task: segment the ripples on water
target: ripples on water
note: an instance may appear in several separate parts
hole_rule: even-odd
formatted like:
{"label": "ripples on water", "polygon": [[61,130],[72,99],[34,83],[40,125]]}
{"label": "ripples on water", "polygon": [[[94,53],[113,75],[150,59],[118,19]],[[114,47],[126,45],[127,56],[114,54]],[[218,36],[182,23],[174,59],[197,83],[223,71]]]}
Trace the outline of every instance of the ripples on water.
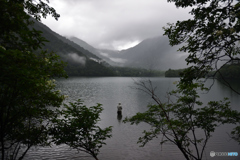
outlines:
{"label": "ripples on water", "polygon": [[[167,160],[184,159],[184,158],[177,148],[177,147],[169,143],[160,146],[158,138],[150,142],[143,148],[137,144],[138,137],[140,137],[143,130],[150,128],[145,124],[141,124],[137,126],[121,123],[125,116],[132,116],[136,113],[146,111],[146,106],[150,103],[154,103],[147,94],[132,88],[137,88],[132,78],[116,78],[70,78],[66,80],[58,79],[58,84],[63,94],[69,96],[65,103],[79,99],[83,100],[85,105],[90,106],[94,105],[97,103],[101,103],[104,109],[101,115],[101,121],[99,125],[102,127],[113,126],[112,138],[106,140],[107,145],[103,146],[99,155],[99,160],[155,160],[162,159]],[[64,145],[59,146],[32,148],[31,150],[27,155],[25,159],[38,160],[62,160],[71,159],[91,160],[94,159],[85,154],[77,152]],[[238,152],[240,155],[240,148],[238,144],[227,136],[233,126],[229,125],[225,125],[224,127],[218,128],[209,142],[205,152],[207,159],[212,159],[209,155],[210,151],[221,152]],[[202,95],[202,99],[205,103],[211,100],[218,100],[229,95],[233,107],[239,110],[239,96],[233,93],[228,88],[223,87],[216,83],[209,94]],[[173,82],[179,80],[176,78],[151,78],[154,85],[158,86],[157,93],[163,100],[167,91],[171,91],[175,86]],[[123,117],[121,119],[117,118],[117,104],[121,101],[123,108]],[[224,159],[236,159],[236,157],[221,157]]]}

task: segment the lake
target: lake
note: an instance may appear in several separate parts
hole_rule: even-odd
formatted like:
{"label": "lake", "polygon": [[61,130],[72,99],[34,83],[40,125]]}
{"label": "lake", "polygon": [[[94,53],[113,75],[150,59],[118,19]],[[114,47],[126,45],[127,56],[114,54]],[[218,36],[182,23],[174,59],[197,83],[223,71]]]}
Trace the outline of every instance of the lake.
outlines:
{"label": "lake", "polygon": [[[147,124],[133,125],[122,123],[122,120],[127,116],[132,116],[139,112],[143,112],[147,110],[146,106],[150,103],[155,103],[148,94],[137,89],[138,86],[133,81],[146,80],[150,79],[155,87],[157,85],[156,95],[165,102],[166,92],[170,91],[176,87],[174,83],[180,79],[178,78],[167,78],[163,77],[153,78],[140,78],[118,77],[106,77],[92,78],[74,77],[76,78],[60,79],[58,81],[58,86],[64,95],[69,95],[65,103],[79,99],[83,100],[85,105],[90,106],[96,105],[96,103],[101,103],[104,110],[101,115],[101,121],[99,125],[102,127],[113,126],[112,138],[106,140],[107,145],[103,146],[100,151],[99,158],[101,160],[155,160],[162,159],[167,160],[184,159],[177,147],[169,143],[162,145],[159,144],[160,140],[156,139],[150,142],[144,147],[139,147],[140,144],[137,144],[138,138],[142,135],[142,131],[149,128]],[[94,159],[85,154],[83,154],[71,149],[64,145],[60,145],[60,146],[33,148],[31,150],[27,155],[25,159],[46,160],[57,160],[74,159],[91,160]],[[217,128],[213,136],[209,141],[205,153],[206,159],[211,159],[210,154],[211,151],[220,152],[238,152],[240,155],[240,147],[236,141],[230,139],[228,135],[233,127],[233,125],[224,125],[223,127]],[[201,100],[205,103],[211,100],[220,100],[224,97],[229,97],[232,108],[240,111],[240,96],[235,93],[225,86],[216,81],[214,85],[208,94],[204,93],[201,94]],[[123,115],[122,119],[117,116],[117,107],[118,103],[122,103],[123,109],[122,113]],[[240,156],[236,157],[216,157],[220,159],[239,159]],[[205,82],[210,85],[212,81]]]}

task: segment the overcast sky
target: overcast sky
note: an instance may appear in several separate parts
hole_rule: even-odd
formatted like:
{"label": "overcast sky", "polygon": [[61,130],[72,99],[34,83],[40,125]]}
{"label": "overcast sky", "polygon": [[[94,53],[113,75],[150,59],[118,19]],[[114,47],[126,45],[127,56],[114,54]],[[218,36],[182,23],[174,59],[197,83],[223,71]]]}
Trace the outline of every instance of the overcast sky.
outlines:
{"label": "overcast sky", "polygon": [[167,23],[173,23],[178,20],[182,20],[190,18],[189,9],[177,9],[173,3],[167,3],[167,0],[50,0],[50,6],[54,7],[61,17],[58,21],[56,21],[50,17],[41,21],[54,31],[64,36],[74,36],[83,40],[96,48],[113,49],[125,49],[135,45],[145,39],[162,35],[163,33],[162,27],[166,26]]}

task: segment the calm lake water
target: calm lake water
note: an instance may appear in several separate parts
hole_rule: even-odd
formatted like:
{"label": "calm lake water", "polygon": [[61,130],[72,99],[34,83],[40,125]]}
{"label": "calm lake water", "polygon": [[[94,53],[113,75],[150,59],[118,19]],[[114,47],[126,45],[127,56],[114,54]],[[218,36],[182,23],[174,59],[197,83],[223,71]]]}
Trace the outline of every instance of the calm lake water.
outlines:
{"label": "calm lake water", "polygon": [[[138,87],[134,84],[134,80],[137,81],[145,79],[146,80],[150,79],[155,87],[157,85],[157,95],[164,101],[167,92],[175,88],[174,82],[180,80],[177,78],[167,78],[163,77],[155,78],[134,78],[134,79],[126,77],[106,77],[102,78],[78,78],[58,79],[58,85],[62,92],[64,94],[69,96],[66,102],[82,99],[85,105],[90,106],[101,103],[104,110],[101,115],[101,121],[99,125],[102,127],[113,126],[112,138],[106,140],[107,145],[103,146],[99,155],[99,160],[157,160],[162,159],[167,160],[184,159],[177,147],[169,143],[165,144],[162,146],[159,144],[160,140],[156,139],[150,142],[144,147],[140,147],[137,143],[139,137],[142,136],[142,131],[149,128],[147,124],[133,125],[122,123],[122,120],[127,116],[132,116],[139,112],[143,112],[147,110],[146,106],[150,103],[154,103],[154,102],[149,95],[134,88]],[[217,129],[210,140],[205,151],[206,159],[240,159],[240,147],[237,142],[230,139],[228,135],[233,127],[232,125],[225,125]],[[61,160],[70,159],[91,160],[94,159],[85,154],[69,149],[66,145],[57,146],[40,148],[33,148],[27,155],[25,159],[46,160]],[[220,100],[224,97],[229,97],[232,108],[240,111],[240,96],[236,94],[228,88],[216,81],[209,94],[201,94],[201,100],[205,103],[211,100]],[[221,152],[238,152],[239,156],[237,157],[210,157],[210,151]],[[122,103],[123,109],[123,115],[122,119],[117,117],[117,107],[118,103]],[[208,80],[207,85],[212,84]]]}

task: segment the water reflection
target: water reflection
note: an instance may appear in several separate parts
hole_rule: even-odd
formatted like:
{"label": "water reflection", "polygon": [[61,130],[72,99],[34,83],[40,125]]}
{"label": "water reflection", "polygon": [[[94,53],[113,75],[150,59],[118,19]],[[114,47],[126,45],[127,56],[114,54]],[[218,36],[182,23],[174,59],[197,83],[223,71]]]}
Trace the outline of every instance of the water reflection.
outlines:
{"label": "water reflection", "polygon": [[117,118],[119,123],[123,122],[122,121],[122,114],[117,114]]}

